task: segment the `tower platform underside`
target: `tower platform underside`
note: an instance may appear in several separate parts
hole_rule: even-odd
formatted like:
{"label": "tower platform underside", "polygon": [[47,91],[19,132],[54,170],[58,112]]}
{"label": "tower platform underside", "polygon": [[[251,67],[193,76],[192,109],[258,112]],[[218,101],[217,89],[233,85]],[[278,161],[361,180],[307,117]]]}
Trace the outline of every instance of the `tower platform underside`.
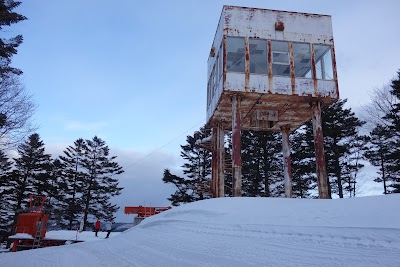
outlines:
{"label": "tower platform underside", "polygon": [[319,97],[292,95],[287,95],[267,93],[249,92],[245,92],[223,91],[220,97],[217,106],[207,124],[210,127],[215,127],[221,122],[224,129],[232,129],[232,95],[237,94],[240,100],[240,106],[239,110],[242,118],[241,125],[241,129],[246,130],[269,131],[281,131],[281,127],[290,127],[290,131],[294,131],[312,118],[312,109],[310,103],[320,101],[322,109],[328,106],[337,100],[337,98],[327,97]]}

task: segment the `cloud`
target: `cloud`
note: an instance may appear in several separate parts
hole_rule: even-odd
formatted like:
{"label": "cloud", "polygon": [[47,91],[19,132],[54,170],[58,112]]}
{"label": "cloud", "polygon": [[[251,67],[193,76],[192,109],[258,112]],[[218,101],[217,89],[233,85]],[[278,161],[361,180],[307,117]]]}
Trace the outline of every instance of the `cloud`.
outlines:
{"label": "cloud", "polygon": [[116,197],[113,202],[121,207],[116,216],[118,222],[133,222],[134,215],[124,215],[124,206],[136,206],[140,205],[153,206],[167,206],[171,203],[166,199],[176,190],[173,186],[162,182],[163,173],[164,169],[168,168],[173,169],[182,164],[181,159],[175,155],[161,151],[146,154],[136,152],[132,150],[117,150],[112,151],[112,155],[117,155],[117,162],[124,167],[125,172],[118,177],[121,187],[124,187],[120,196]]}
{"label": "cloud", "polygon": [[[170,202],[167,199],[175,190],[174,186],[162,182],[163,173],[164,169],[168,168],[175,171],[182,165],[182,160],[179,156],[161,150],[156,152],[140,152],[129,149],[122,149],[110,147],[110,155],[118,157],[114,160],[122,166],[125,172],[115,177],[119,180],[119,186],[124,188],[119,196],[112,199],[112,202],[120,206],[119,211],[115,214],[116,218],[116,222],[133,222],[134,215],[124,215],[124,206],[136,206],[140,205],[153,206],[169,206]],[[46,152],[50,154],[55,158],[62,153],[66,146],[59,144],[53,145],[46,145]],[[180,173],[175,173],[179,175]]]}

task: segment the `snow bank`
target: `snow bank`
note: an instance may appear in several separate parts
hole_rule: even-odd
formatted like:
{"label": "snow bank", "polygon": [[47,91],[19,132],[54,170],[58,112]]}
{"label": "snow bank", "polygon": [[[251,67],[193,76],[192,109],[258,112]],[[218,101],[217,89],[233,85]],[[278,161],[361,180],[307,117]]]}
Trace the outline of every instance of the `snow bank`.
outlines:
{"label": "snow bank", "polygon": [[11,253],[0,253],[0,266],[186,266],[364,266],[400,266],[400,215],[397,211],[400,199],[399,195],[390,195],[347,199],[325,200],[284,199],[280,198],[225,198],[205,200],[181,206],[146,219],[139,225],[125,232],[107,239],[100,238],[94,241],[63,246]]}

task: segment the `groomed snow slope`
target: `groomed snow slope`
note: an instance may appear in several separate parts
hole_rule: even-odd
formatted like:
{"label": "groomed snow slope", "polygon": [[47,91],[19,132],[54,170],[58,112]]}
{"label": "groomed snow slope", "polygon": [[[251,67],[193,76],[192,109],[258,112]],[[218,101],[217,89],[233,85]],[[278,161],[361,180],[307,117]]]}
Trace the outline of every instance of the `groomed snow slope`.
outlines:
{"label": "groomed snow slope", "polygon": [[400,194],[383,196],[329,200],[321,200],[269,198],[228,198],[212,199],[184,205],[147,219],[138,226],[109,239],[63,246],[11,253],[0,253],[0,266],[175,266],[337,266],[400,266],[400,215],[399,211]]}

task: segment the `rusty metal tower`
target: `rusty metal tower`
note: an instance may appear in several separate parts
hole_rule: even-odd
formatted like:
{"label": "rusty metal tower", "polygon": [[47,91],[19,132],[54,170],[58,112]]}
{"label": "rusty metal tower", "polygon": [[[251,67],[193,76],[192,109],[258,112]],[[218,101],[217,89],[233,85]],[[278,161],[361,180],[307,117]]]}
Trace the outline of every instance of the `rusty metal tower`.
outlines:
{"label": "rusty metal tower", "polygon": [[224,138],[225,131],[232,130],[232,156],[233,196],[241,196],[241,130],[282,131],[284,164],[285,192],[286,197],[292,197],[292,176],[291,172],[289,134],[311,118],[313,122],[319,198],[328,198],[328,190],[321,120],[321,109],[329,105],[339,97],[331,17],[324,15],[230,6],[224,6],[221,15],[208,60],[207,113],[207,123],[212,129],[212,193],[214,197],[224,197],[224,175],[225,171]]}

